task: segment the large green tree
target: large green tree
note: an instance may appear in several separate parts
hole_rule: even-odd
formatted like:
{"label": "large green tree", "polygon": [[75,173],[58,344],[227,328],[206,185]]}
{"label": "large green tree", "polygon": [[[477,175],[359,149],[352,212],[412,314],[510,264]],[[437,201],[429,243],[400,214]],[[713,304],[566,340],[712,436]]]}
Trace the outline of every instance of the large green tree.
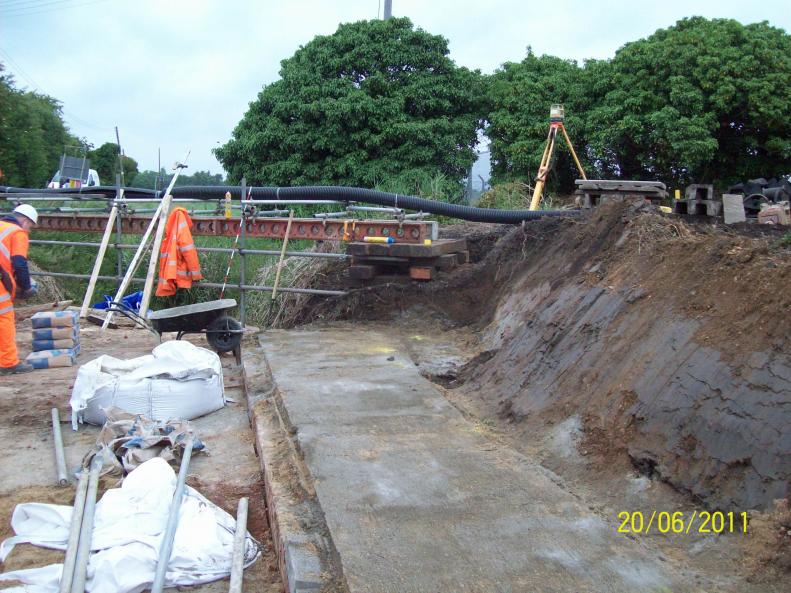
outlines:
{"label": "large green tree", "polygon": [[95,169],[99,175],[100,180],[103,185],[114,185],[116,180],[116,175],[123,171],[124,184],[127,186],[132,186],[138,173],[138,164],[136,160],[125,155],[121,156],[119,162],[119,151],[118,144],[110,142],[106,142],[96,149],[88,152],[88,157],[91,162],[91,168]]}
{"label": "large green tree", "polygon": [[316,37],[281,64],[280,79],[264,87],[234,131],[232,139],[214,152],[232,179],[246,178],[251,183],[286,186],[317,184],[375,187],[393,179],[415,176],[439,176],[458,187],[475,158],[474,151],[483,116],[484,86],[480,74],[455,65],[448,55],[447,40],[415,28],[408,18],[396,18],[385,21],[367,21],[341,25],[333,35]]}
{"label": "large green tree", "polygon": [[[546,55],[536,56],[529,48],[527,55],[520,63],[507,62],[489,78],[489,95],[490,105],[487,134],[491,141],[492,173],[494,183],[515,180],[534,180],[540,164],[549,128],[549,112],[551,104],[562,103],[566,110],[565,125],[584,167],[591,168],[586,156],[587,136],[586,117],[593,104],[595,86],[590,84],[587,74],[576,62]],[[548,182],[548,188],[566,192],[572,191],[579,173],[560,133],[557,138],[553,167]],[[598,69],[600,63],[589,63],[587,68]]]}
{"label": "large green tree", "polygon": [[782,30],[763,23],[744,25],[732,20],[695,17],[679,21],[675,26],[658,31],[649,37],[626,45],[618,51],[605,70],[608,89],[603,99],[590,113],[588,137],[590,152],[603,172],[628,178],[655,178],[674,183],[719,181],[723,184],[760,175],[771,176],[791,171],[791,37]]}
{"label": "large green tree", "polygon": [[61,105],[56,99],[39,93],[17,89],[11,76],[3,73],[3,67],[0,63],[0,169],[4,173],[0,180],[0,185],[11,185],[25,187],[45,187],[59,166],[60,157],[66,145],[80,144],[80,140],[70,134],[62,118]]}

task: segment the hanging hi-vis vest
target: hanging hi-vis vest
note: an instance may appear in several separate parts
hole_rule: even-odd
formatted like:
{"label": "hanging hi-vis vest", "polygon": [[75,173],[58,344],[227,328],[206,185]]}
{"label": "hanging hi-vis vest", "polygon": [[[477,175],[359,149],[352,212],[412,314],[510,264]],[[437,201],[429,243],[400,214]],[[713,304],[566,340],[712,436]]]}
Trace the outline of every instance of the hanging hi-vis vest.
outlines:
{"label": "hanging hi-vis vest", "polygon": [[0,221],[0,273],[2,277],[0,283],[0,314],[13,310],[12,302],[15,295],[16,285],[11,258],[15,255],[27,256],[28,238],[26,232],[16,224],[5,221]]}
{"label": "hanging hi-vis vest", "polygon": [[191,288],[192,282],[203,279],[197,253],[190,230],[193,222],[184,208],[177,207],[169,215],[166,226],[166,234],[161,251],[160,270],[156,296],[173,296],[178,288]]}

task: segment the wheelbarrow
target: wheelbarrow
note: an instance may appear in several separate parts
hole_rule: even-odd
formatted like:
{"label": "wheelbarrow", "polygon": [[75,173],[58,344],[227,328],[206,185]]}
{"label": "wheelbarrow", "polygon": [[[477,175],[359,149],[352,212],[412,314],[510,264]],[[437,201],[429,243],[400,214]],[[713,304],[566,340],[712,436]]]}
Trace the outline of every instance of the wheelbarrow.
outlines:
{"label": "wheelbarrow", "polygon": [[220,353],[233,351],[238,363],[242,363],[240,347],[243,331],[241,323],[227,314],[238,304],[234,298],[217,300],[153,311],[146,319],[124,303],[112,302],[108,304],[108,310],[122,314],[161,338],[161,334],[168,332],[177,332],[177,340],[189,333],[204,333],[211,348]]}
{"label": "wheelbarrow", "polygon": [[152,312],[147,316],[147,321],[153,331],[160,335],[167,332],[177,332],[177,339],[181,339],[183,335],[190,333],[205,333],[208,343],[215,351],[220,353],[233,351],[236,353],[243,336],[243,330],[240,322],[228,315],[229,311],[237,306],[236,299],[222,299],[170,308]]}

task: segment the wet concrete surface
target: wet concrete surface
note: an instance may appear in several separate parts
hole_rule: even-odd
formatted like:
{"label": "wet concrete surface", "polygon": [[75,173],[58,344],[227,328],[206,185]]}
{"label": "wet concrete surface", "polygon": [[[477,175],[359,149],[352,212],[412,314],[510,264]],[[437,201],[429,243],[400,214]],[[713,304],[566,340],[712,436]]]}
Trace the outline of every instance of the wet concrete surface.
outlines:
{"label": "wet concrete surface", "polygon": [[466,420],[430,381],[423,378],[398,337],[377,330],[342,328],[298,331],[272,331],[261,334],[261,344],[270,367],[280,401],[312,480],[350,592],[440,592],[697,591],[694,575],[680,574],[656,557],[641,541],[624,538],[564,488],[558,477],[525,456],[491,441],[476,423]]}

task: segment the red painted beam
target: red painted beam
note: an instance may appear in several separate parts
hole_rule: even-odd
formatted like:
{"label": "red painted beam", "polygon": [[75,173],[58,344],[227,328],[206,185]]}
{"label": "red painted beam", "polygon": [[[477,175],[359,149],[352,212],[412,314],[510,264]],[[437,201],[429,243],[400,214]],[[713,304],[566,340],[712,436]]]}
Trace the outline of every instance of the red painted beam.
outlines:
{"label": "red painted beam", "polygon": [[[399,243],[420,243],[431,238],[431,224],[427,222],[386,220],[352,220],[302,218],[293,220],[289,240],[361,241],[364,236],[392,237]],[[37,230],[44,231],[87,232],[103,233],[108,216],[82,215],[40,215]],[[199,236],[220,236],[235,237],[239,227],[239,220],[216,217],[193,217],[193,224],[192,234]],[[284,239],[287,222],[287,218],[260,218],[247,220],[246,233],[248,237]],[[123,216],[122,221],[122,232],[129,234],[143,234],[152,219],[142,216]]]}

